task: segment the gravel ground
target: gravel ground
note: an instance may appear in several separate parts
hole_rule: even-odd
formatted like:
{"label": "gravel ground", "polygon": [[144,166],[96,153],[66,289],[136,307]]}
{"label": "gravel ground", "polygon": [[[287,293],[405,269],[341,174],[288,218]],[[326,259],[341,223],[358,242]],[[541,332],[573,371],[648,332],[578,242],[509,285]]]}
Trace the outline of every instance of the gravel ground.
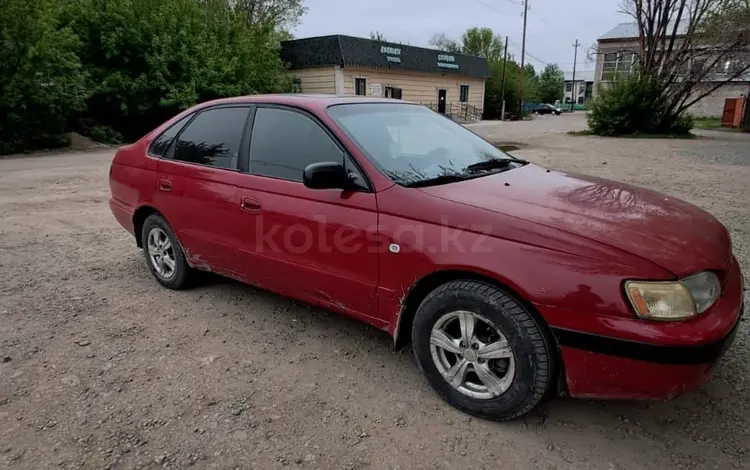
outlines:
{"label": "gravel ground", "polygon": [[[472,419],[443,404],[421,377],[409,350],[394,352],[387,334],[231,281],[215,278],[192,290],[178,293],[160,288],[147,271],[141,252],[113,219],[107,205],[107,172],[112,150],[0,160],[0,432],[0,464],[8,468],[283,468],[335,469],[540,468],[604,469],[631,468],[748,468],[750,445],[749,327],[743,322],[735,345],[720,364],[712,381],[698,391],[665,403],[599,402],[554,397],[524,420],[501,424]],[[472,127],[493,140],[528,144],[517,155],[557,169],[581,171],[649,187],[688,200],[714,213],[731,231],[746,278],[750,273],[750,188],[750,136],[713,132],[695,140],[617,140],[566,136],[565,130],[584,127],[581,115],[542,118],[531,123],[483,123]]]}

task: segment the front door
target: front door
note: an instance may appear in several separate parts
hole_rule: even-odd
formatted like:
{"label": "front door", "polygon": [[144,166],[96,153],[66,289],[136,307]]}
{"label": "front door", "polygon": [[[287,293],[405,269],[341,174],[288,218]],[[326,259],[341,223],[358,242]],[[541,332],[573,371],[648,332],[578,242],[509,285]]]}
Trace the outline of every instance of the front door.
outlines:
{"label": "front door", "polygon": [[442,114],[445,114],[446,110],[446,102],[447,90],[445,89],[439,89],[438,94],[438,112]]}
{"label": "front door", "polygon": [[251,255],[246,265],[246,276],[249,281],[283,294],[354,316],[382,328],[374,316],[377,310],[378,260],[377,243],[377,210],[375,194],[368,191],[316,190],[305,187],[302,181],[303,169],[312,162],[341,161],[366,186],[363,176],[347,155],[320,123],[307,113],[289,108],[259,105],[253,118],[249,157],[249,175],[244,175],[242,198],[248,201],[243,231],[246,235],[245,252]]}

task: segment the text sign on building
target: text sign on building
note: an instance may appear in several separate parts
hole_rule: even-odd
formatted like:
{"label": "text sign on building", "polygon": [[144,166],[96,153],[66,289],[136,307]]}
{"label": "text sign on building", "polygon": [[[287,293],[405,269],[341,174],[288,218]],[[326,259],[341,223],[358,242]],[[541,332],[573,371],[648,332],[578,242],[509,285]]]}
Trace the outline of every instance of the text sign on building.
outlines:
{"label": "text sign on building", "polygon": [[371,84],[371,91],[370,95],[373,96],[378,96],[376,97],[382,96],[383,90],[382,85],[380,84]]}
{"label": "text sign on building", "polygon": [[460,67],[455,62],[455,57],[451,55],[441,54],[437,56],[438,63],[437,61],[437,66],[443,68],[457,69]]}
{"label": "text sign on building", "polygon": [[388,62],[401,63],[401,58],[399,57],[401,54],[401,50],[402,49],[388,46],[381,46],[380,52],[383,54],[386,54],[386,58]]}

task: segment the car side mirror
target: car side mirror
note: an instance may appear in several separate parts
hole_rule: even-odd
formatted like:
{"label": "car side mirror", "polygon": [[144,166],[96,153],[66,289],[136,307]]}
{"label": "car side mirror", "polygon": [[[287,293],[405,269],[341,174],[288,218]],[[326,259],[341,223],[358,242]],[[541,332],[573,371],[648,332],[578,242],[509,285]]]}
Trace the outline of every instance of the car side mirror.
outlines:
{"label": "car side mirror", "polygon": [[340,189],[345,190],[358,189],[358,186],[353,182],[345,168],[341,163],[331,162],[319,162],[308,165],[303,172],[303,182],[306,187],[313,189]]}

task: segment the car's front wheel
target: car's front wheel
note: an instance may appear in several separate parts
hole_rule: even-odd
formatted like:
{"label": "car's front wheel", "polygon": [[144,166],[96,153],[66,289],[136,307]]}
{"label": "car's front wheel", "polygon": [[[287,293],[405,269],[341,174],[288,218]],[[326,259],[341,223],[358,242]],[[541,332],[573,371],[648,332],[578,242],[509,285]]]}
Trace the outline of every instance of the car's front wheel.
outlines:
{"label": "car's front wheel", "polygon": [[492,285],[482,282],[466,280],[449,282],[437,288],[424,299],[418,310],[413,324],[412,337],[413,347],[417,362],[432,386],[448,403],[469,414],[495,420],[508,420],[520,417],[535,407],[545,394],[552,381],[554,354],[540,324],[528,310],[508,293]]}
{"label": "car's front wheel", "polygon": [[181,289],[186,287],[191,269],[186,260],[179,243],[171,228],[164,218],[158,214],[152,214],[144,221],[141,237],[145,257],[150,270],[159,283],[165,287],[172,289]]}

